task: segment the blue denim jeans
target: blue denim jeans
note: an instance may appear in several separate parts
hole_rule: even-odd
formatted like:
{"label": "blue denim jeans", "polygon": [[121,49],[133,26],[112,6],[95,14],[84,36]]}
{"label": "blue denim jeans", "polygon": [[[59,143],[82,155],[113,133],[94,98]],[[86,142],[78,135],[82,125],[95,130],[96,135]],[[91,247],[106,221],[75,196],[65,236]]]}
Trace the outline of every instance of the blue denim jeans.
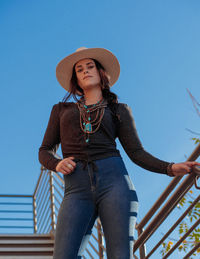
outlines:
{"label": "blue denim jeans", "polygon": [[124,163],[120,156],[111,157],[103,159],[95,160],[96,170],[94,170],[93,164],[88,163],[86,168],[84,169],[81,161],[77,162],[75,170],[70,175],[64,175],[65,185],[65,190],[64,197],[59,210],[56,229],[54,252],[54,259],[77,259],[81,258],[88,241],[91,234],[92,228],[97,217],[99,217],[102,225],[106,243],[106,251],[108,259],[129,259],[133,258],[133,237],[138,207],[138,201],[135,189],[130,179]]}

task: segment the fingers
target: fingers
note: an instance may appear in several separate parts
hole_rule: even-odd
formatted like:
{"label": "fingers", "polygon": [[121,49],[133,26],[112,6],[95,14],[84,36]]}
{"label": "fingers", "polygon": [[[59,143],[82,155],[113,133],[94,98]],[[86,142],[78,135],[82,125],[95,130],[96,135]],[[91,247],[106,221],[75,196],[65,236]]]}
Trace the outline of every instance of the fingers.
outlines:
{"label": "fingers", "polygon": [[192,173],[190,172],[195,171],[199,169],[195,167],[198,166],[200,166],[200,163],[199,163],[195,161],[188,161],[184,163],[186,164],[190,167],[190,171],[187,173]]}
{"label": "fingers", "polygon": [[70,165],[71,163],[75,168],[76,164],[72,159],[74,159],[74,157],[69,157],[70,161]]}
{"label": "fingers", "polygon": [[195,165],[199,165],[200,167],[200,163],[199,163],[195,161],[189,161],[185,162],[185,164],[193,166]]}
{"label": "fingers", "polygon": [[72,172],[70,170],[65,167],[61,167],[59,170],[61,173],[66,174],[70,174]]}
{"label": "fingers", "polygon": [[71,158],[70,156],[69,158],[63,159],[65,160],[62,160],[66,162],[64,164],[68,166],[68,168],[73,169],[76,165],[76,164]]}
{"label": "fingers", "polygon": [[74,157],[69,157],[64,159],[60,162],[59,163],[56,168],[57,170],[58,171],[64,174],[69,174],[75,169],[76,165],[77,164],[73,161],[71,160],[75,158]]}

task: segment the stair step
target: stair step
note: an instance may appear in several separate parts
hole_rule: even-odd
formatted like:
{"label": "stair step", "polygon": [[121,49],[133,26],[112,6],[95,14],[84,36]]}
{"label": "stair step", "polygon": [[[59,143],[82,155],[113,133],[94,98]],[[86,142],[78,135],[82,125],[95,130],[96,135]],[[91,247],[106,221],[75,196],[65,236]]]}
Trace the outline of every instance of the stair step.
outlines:
{"label": "stair step", "polygon": [[31,240],[36,239],[38,240],[43,239],[52,239],[52,236],[48,234],[29,234],[31,235],[27,234],[28,235],[20,234],[16,234],[18,235],[14,234],[15,235],[10,234],[4,234],[2,235],[1,233],[0,238],[0,240],[16,239],[20,240],[18,239],[23,239],[27,240],[27,239]]}
{"label": "stair step", "polygon": [[43,248],[37,247],[32,247],[30,248],[26,247],[20,248],[22,247],[18,247],[12,248],[14,247],[5,248],[1,247],[0,250],[0,255],[18,255],[52,255],[53,253],[53,247],[41,247]]}
{"label": "stair step", "polygon": [[9,246],[13,246],[11,247],[16,246],[53,246],[54,242],[53,240],[37,240],[39,239],[33,240],[35,239],[31,240],[21,239],[20,240],[18,239],[14,239],[10,240],[0,240],[0,247],[7,246],[5,247]]}
{"label": "stair step", "polygon": [[0,256],[0,259],[53,259],[53,256],[46,255],[48,256],[42,255],[44,256],[38,255],[40,256],[34,255],[35,256],[28,255],[30,256],[25,255],[13,256],[15,255],[9,256],[11,255],[3,255],[5,256]]}

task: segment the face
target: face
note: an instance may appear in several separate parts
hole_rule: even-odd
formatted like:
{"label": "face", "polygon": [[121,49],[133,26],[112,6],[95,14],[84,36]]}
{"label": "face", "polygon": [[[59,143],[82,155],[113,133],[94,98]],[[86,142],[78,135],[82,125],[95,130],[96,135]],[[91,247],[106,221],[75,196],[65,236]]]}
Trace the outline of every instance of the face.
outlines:
{"label": "face", "polygon": [[78,61],[75,66],[75,70],[78,84],[83,90],[86,90],[92,87],[100,87],[100,83],[101,81],[99,73],[96,67],[95,62],[91,59],[84,59],[79,61]]}

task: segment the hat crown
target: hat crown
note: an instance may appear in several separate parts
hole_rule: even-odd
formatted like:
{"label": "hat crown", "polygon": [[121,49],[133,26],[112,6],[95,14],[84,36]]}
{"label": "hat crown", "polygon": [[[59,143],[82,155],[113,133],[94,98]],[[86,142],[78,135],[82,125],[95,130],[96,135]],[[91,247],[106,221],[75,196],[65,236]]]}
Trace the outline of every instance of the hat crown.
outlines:
{"label": "hat crown", "polygon": [[88,48],[84,47],[79,47],[81,48],[76,49],[76,52],[83,51],[81,50],[86,50]]}

